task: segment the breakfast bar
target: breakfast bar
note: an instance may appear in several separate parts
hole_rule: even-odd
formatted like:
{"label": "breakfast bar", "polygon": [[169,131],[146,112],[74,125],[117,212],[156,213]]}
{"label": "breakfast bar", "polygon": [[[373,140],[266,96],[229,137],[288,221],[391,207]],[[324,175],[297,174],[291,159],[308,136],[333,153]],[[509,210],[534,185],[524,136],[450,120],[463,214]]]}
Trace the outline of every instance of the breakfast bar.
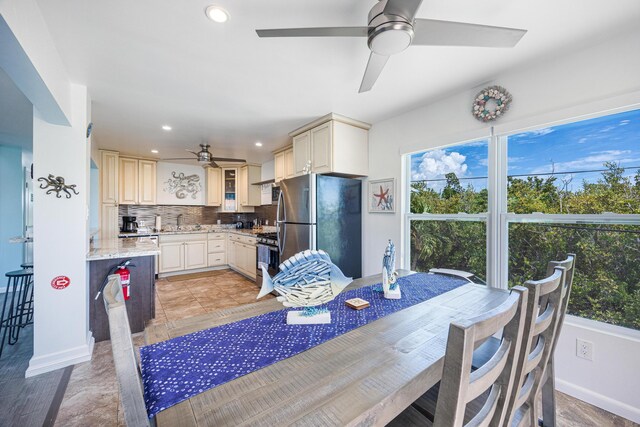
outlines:
{"label": "breakfast bar", "polygon": [[98,295],[108,274],[113,273],[113,269],[130,259],[131,262],[128,267],[130,274],[130,298],[126,303],[130,326],[132,333],[140,332],[144,330],[146,322],[155,317],[155,259],[159,252],[157,244],[149,238],[105,239],[93,243],[87,256],[89,263],[89,295],[90,301],[89,305],[90,327],[96,342],[110,339],[108,320],[103,304],[102,297]]}

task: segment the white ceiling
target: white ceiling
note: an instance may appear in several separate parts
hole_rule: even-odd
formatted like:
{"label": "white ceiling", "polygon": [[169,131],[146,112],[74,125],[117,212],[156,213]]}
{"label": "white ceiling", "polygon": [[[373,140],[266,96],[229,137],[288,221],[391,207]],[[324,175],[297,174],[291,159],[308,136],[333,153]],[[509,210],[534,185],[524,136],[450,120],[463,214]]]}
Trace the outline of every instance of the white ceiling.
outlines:
{"label": "white ceiling", "polygon": [[0,145],[7,145],[18,146],[28,151],[32,150],[33,116],[33,108],[31,103],[15,85],[8,75],[0,68]]}
{"label": "white ceiling", "polygon": [[[287,143],[287,132],[331,111],[372,123],[397,114],[455,90],[474,87],[505,69],[565,50],[582,47],[637,24],[640,20],[640,1],[618,0],[612,3],[601,0],[424,0],[417,17],[523,28],[529,31],[515,49],[496,49],[435,47],[413,47],[391,58],[371,93],[357,94],[369,53],[365,39],[319,38],[287,39],[258,39],[255,28],[366,25],[367,13],[376,1],[314,0],[135,0],[88,1],[84,0],[37,0],[73,82],[87,84],[93,101],[94,136],[99,146],[137,155],[149,155],[152,148],[160,150],[159,158],[182,155],[185,148],[195,149],[202,140],[210,143],[215,156],[242,156],[251,161],[265,161],[271,157],[270,151]],[[228,9],[232,18],[225,24],[216,24],[204,17],[204,8],[213,2]],[[174,126],[171,132],[161,131],[162,124]],[[260,150],[253,145],[258,140],[265,144]]]}

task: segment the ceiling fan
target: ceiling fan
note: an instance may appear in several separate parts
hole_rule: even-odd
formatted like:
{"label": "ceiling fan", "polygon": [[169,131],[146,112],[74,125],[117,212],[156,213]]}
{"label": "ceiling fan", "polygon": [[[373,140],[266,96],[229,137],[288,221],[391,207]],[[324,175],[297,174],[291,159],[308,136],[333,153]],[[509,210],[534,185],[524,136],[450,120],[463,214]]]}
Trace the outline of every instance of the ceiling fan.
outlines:
{"label": "ceiling fan", "polygon": [[217,157],[213,157],[211,152],[209,150],[210,144],[199,144],[201,148],[200,152],[196,152],[189,150],[185,150],[193,154],[197,157],[181,158],[167,158],[161,160],[195,160],[204,167],[210,166],[216,168],[220,167],[216,162],[218,161],[223,162],[241,162],[246,163],[246,160],[242,159],[228,158]]}
{"label": "ceiling fan", "polygon": [[514,47],[527,31],[520,29],[427,19],[416,19],[415,16],[423,0],[380,0],[370,11],[368,17],[368,26],[350,27],[334,27],[267,29],[256,30],[259,37],[366,37],[371,52],[360,88],[359,93],[369,91],[377,80],[390,56],[401,52],[411,45],[434,46],[508,47]]}

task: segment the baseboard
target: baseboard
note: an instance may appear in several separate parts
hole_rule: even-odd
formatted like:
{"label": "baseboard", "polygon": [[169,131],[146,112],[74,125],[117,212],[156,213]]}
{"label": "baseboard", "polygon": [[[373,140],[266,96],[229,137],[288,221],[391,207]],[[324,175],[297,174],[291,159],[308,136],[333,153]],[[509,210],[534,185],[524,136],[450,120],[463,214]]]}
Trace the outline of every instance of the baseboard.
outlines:
{"label": "baseboard", "polygon": [[197,269],[184,270],[172,272],[159,273],[157,274],[158,278],[163,278],[182,275],[212,271],[228,269],[231,269],[231,267],[227,265],[218,266],[208,267]]}
{"label": "baseboard", "polygon": [[556,389],[559,391],[586,402],[617,415],[623,417],[636,423],[640,423],[640,409],[595,392],[560,379],[556,378]]}
{"label": "baseboard", "polygon": [[87,344],[70,349],[41,356],[35,356],[31,358],[25,377],[27,378],[73,365],[90,360],[92,355],[95,340],[90,332],[87,337]]}

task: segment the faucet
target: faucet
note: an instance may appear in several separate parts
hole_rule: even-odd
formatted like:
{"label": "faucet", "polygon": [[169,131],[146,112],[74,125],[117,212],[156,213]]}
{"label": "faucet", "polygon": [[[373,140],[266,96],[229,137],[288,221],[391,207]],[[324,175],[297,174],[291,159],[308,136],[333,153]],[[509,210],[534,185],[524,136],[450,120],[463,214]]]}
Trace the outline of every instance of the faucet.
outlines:
{"label": "faucet", "polygon": [[177,226],[179,230],[182,226],[183,222],[183,214],[179,214],[177,217]]}

